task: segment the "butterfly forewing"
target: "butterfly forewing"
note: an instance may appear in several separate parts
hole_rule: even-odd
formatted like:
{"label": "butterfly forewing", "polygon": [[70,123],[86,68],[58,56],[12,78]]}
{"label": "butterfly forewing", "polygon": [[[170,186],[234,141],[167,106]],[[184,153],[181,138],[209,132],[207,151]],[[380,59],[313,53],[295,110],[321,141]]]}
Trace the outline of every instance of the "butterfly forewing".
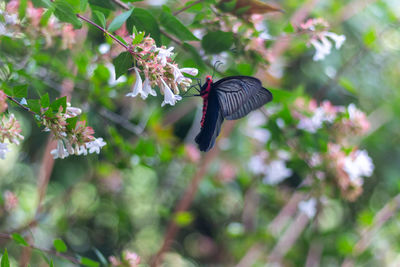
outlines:
{"label": "butterfly forewing", "polygon": [[261,82],[257,79],[253,77],[245,76],[232,76],[220,80],[213,84],[213,88],[217,93],[218,98],[221,110],[224,117],[228,117],[238,111],[252,96],[256,94],[259,89],[262,88]]}
{"label": "butterfly forewing", "polygon": [[272,100],[272,95],[266,88],[260,87],[255,93],[251,95],[249,99],[236,111],[230,115],[226,116],[225,115],[225,119],[230,120],[235,120],[241,118],[245,116],[252,111],[261,107]]}

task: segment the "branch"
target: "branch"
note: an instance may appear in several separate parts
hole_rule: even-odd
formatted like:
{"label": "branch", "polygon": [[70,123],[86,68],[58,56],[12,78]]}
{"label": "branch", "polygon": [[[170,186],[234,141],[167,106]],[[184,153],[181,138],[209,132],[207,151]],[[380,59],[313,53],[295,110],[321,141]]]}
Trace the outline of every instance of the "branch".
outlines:
{"label": "branch", "polygon": [[79,14],[76,14],[77,17],[85,21],[99,29],[114,40],[119,44],[124,47],[124,48],[130,52],[132,52],[130,48],[123,43],[112,34],[108,32],[108,31],[97,24],[88,19],[84,17]]}
{"label": "branch", "polygon": [[[168,251],[175,237],[179,230],[179,226],[176,224],[174,219],[176,215],[189,209],[192,202],[198,189],[199,184],[205,176],[210,165],[218,155],[220,151],[219,150],[217,144],[213,149],[205,154],[203,154],[204,156],[200,166],[197,171],[192,178],[190,183],[187,187],[183,196],[176,206],[175,211],[168,226],[165,234],[163,243],[161,247],[155,256],[151,265],[153,267],[158,266],[162,259],[165,252]],[[223,133],[220,138],[220,140],[228,135],[233,129],[235,122],[233,121],[228,121],[224,126]]]}
{"label": "branch", "polygon": [[188,5],[173,13],[174,16],[176,16],[182,12],[186,10],[199,3],[203,2],[203,0],[198,0]]}

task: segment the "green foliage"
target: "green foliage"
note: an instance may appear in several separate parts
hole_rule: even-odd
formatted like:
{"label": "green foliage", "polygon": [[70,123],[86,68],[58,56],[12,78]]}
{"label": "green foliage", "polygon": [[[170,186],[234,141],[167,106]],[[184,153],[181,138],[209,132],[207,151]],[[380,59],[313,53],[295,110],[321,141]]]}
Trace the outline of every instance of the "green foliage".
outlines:
{"label": "green foliage", "polygon": [[2,254],[1,263],[1,267],[10,267],[10,263],[9,261],[7,249],[5,249],[3,256]]}
{"label": "green foliage", "polygon": [[161,24],[166,30],[174,35],[183,41],[198,41],[198,40],[187,27],[174,16],[171,13],[163,11],[161,14],[160,18],[160,22]]}
{"label": "green foliage", "polygon": [[226,32],[222,31],[218,30],[220,31],[215,31],[209,32],[204,36],[201,42],[201,44],[205,51],[209,53],[215,54],[228,50],[233,44],[233,33],[231,32]]}
{"label": "green foliage", "polygon": [[54,11],[54,15],[61,21],[70,23],[76,28],[81,28],[82,24],[80,20],[76,17],[76,14],[77,10],[76,10],[65,0],[55,0],[53,4],[55,8]]}
{"label": "green foliage", "polygon": [[17,233],[13,233],[12,235],[12,239],[18,243],[19,244],[25,246],[29,246],[29,245],[21,235]]}
{"label": "green foliage", "polygon": [[67,247],[65,243],[60,239],[56,239],[53,241],[53,245],[57,252],[63,253],[67,251]]}
{"label": "green foliage", "polygon": [[108,27],[108,31],[113,32],[120,28],[125,21],[130,17],[134,9],[132,9],[130,10],[125,12],[119,15],[110,23]]}
{"label": "green foliage", "polygon": [[157,21],[151,13],[147,10],[140,8],[135,8],[135,10],[126,22],[127,28],[130,33],[134,32],[133,31],[133,26],[134,28],[135,26],[138,31],[143,31],[151,35],[152,38],[156,41],[157,45],[161,45],[161,35],[158,23]]}
{"label": "green foliage", "polygon": [[113,63],[115,67],[115,79],[117,79],[122,75],[127,73],[128,69],[132,67],[132,55],[128,52],[124,52],[120,54],[113,60]]}

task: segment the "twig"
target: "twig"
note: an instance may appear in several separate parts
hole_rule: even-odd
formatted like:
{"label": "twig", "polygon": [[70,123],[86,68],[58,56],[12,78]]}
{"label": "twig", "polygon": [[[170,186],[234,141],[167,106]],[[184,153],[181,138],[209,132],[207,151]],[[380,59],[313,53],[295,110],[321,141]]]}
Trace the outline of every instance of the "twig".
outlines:
{"label": "twig", "polygon": [[[187,187],[183,196],[176,206],[175,211],[168,226],[165,234],[163,243],[161,247],[155,256],[151,265],[153,267],[158,266],[162,259],[165,252],[169,250],[171,244],[179,230],[179,226],[174,222],[175,215],[185,211],[189,208],[193,200],[198,189],[199,184],[205,176],[205,175],[210,165],[220,152],[217,145],[213,149],[205,154],[199,168],[198,169],[191,180],[190,184]],[[235,125],[235,121],[228,121],[224,126],[224,128],[220,138],[222,138],[230,133]]]}
{"label": "twig", "polygon": [[40,115],[33,111],[29,108],[23,105],[11,96],[10,96],[6,94],[6,96],[9,100],[13,102],[26,111],[27,111],[32,114],[35,115],[39,115],[40,117]]}
{"label": "twig", "polygon": [[[386,204],[380,211],[378,211],[374,218],[372,226],[368,227],[369,228],[363,230],[361,234],[361,239],[355,244],[352,256],[354,257],[359,255],[365,251],[369,246],[373,237],[379,229],[381,229],[384,224],[397,213],[400,209],[400,194],[396,196],[388,202]],[[352,266],[354,265],[352,257],[347,257],[343,262],[342,266]]]}
{"label": "twig", "polygon": [[273,249],[269,256],[269,262],[274,263],[279,263],[284,255],[290,250],[307,225],[309,221],[309,217],[304,213],[300,212],[289,227],[281,237],[276,245]]}
{"label": "twig", "polygon": [[[28,242],[28,248],[38,250],[46,253],[49,254],[55,255],[55,256],[63,258],[71,262],[76,264],[80,264],[81,263],[80,260],[79,260],[72,256],[62,253],[55,251],[56,250],[46,249],[40,248]],[[13,240],[12,236],[9,234],[4,233],[0,233],[0,239],[9,240]]]}
{"label": "twig", "polygon": [[186,10],[199,3],[203,2],[203,0],[198,0],[188,5],[173,13],[174,17],[175,16]]}
{"label": "twig", "polygon": [[126,45],[123,43],[112,34],[108,32],[108,31],[97,24],[88,19],[84,17],[79,14],[76,14],[77,17],[85,21],[94,26],[103,32],[107,35],[109,36],[119,44],[124,47],[124,48],[130,52],[132,52],[130,48]]}

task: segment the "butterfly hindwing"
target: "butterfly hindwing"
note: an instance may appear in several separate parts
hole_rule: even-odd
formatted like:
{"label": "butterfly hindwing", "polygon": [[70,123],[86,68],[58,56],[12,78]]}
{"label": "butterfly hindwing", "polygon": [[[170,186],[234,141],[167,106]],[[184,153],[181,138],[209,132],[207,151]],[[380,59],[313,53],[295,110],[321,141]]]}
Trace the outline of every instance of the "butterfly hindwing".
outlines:
{"label": "butterfly hindwing", "polygon": [[212,90],[216,91],[217,93],[221,111],[224,118],[231,116],[241,108],[242,108],[244,104],[248,102],[252,97],[253,101],[258,100],[258,99],[254,97],[262,87],[261,82],[256,78],[248,76],[233,76],[222,79],[218,81],[212,85]]}
{"label": "butterfly hindwing", "polygon": [[218,137],[221,127],[222,123],[224,119],[221,112],[218,100],[216,96],[216,92],[210,92],[208,99],[208,103],[206,112],[203,126],[201,129],[200,133],[196,136],[195,140],[199,147],[200,151],[208,151],[214,146],[216,138]]}

